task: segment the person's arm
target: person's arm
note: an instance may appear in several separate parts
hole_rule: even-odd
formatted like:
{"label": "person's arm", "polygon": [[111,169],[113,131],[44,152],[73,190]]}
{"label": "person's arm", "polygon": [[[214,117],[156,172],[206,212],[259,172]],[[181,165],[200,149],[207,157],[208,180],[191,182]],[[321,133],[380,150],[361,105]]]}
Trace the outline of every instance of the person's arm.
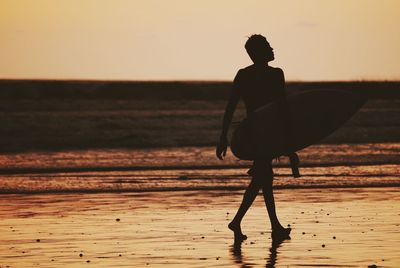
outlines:
{"label": "person's arm", "polygon": [[278,87],[281,95],[278,102],[278,110],[282,117],[286,142],[287,142],[286,147],[287,145],[288,150],[287,154],[289,158],[293,176],[296,177],[300,177],[299,168],[298,170],[299,163],[299,159],[298,155],[294,152],[289,149],[294,148],[295,138],[293,124],[287,101],[285,89],[285,82],[283,70],[279,69],[279,82]]}
{"label": "person's arm", "polygon": [[234,92],[232,91],[229,98],[225,111],[223,118],[223,122],[221,134],[221,138],[227,138],[229,127],[232,121],[233,115],[236,108],[239,100],[239,96]]}
{"label": "person's arm", "polygon": [[237,89],[238,89],[237,79],[238,75],[237,75],[234,81],[233,89],[230,94],[230,95],[225,111],[223,118],[223,120],[222,129],[219,141],[216,148],[216,155],[221,161],[225,157],[227,149],[228,143],[228,139],[227,137],[230,124],[231,124],[234,112],[240,99],[240,96]]}

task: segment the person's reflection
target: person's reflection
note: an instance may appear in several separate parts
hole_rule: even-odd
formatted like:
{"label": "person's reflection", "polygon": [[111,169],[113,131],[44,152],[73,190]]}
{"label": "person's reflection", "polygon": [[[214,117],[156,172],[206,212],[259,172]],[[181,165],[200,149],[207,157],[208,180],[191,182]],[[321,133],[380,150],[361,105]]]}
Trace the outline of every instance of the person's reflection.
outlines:
{"label": "person's reflection", "polygon": [[244,240],[235,240],[234,244],[232,245],[230,250],[233,258],[234,262],[240,266],[238,267],[244,268],[248,268],[253,267],[254,264],[252,263],[247,263],[243,261],[242,251],[241,248],[243,241]]}
{"label": "person's reflection", "polygon": [[[254,263],[244,262],[241,248],[243,241],[238,240],[240,241],[235,241],[230,250],[234,261],[237,264],[242,268],[249,268],[254,266],[255,264]],[[265,266],[267,268],[274,268],[277,260],[278,251],[277,250],[282,244],[285,240],[286,239],[272,239],[271,246],[269,250],[270,252],[267,262]]]}
{"label": "person's reflection", "polygon": [[277,255],[278,251],[277,250],[281,245],[285,239],[272,239],[272,241],[270,249],[270,254],[268,260],[267,258],[266,268],[274,268],[277,260]]}

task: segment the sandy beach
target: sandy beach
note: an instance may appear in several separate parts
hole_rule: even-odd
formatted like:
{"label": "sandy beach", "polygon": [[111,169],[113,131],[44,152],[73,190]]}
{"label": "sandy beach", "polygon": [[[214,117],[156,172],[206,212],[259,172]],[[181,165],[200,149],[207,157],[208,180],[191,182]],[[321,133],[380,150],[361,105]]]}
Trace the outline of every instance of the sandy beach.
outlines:
{"label": "sandy beach", "polygon": [[180,191],[132,193],[11,195],[0,195],[0,267],[190,267],[322,267],[367,267],[374,264],[380,267],[400,267],[400,257],[398,250],[400,243],[400,195],[398,188],[383,187],[379,188],[321,189],[285,189],[276,191],[277,209],[283,223],[290,224],[293,229],[291,239],[276,246],[272,245],[268,220],[261,195],[243,221],[243,230],[250,238],[240,245],[233,246],[232,233],[225,227],[233,215],[241,199],[241,191]]}

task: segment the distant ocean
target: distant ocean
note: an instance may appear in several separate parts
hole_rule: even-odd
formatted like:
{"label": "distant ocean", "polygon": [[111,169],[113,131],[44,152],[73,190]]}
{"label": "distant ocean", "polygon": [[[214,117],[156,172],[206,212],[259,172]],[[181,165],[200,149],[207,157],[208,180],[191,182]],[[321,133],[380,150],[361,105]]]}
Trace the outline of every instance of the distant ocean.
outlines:
{"label": "distant ocean", "polygon": [[[100,81],[0,80],[0,153],[19,152],[120,149],[133,150],[140,148],[167,148],[197,146],[213,146],[220,135],[223,113],[232,84],[228,82],[166,82]],[[289,82],[286,86],[287,95],[309,90],[345,90],[354,91],[370,99],[356,114],[334,133],[320,143],[400,143],[400,82]],[[234,115],[234,121],[239,121],[245,117],[244,105],[241,101]]]}

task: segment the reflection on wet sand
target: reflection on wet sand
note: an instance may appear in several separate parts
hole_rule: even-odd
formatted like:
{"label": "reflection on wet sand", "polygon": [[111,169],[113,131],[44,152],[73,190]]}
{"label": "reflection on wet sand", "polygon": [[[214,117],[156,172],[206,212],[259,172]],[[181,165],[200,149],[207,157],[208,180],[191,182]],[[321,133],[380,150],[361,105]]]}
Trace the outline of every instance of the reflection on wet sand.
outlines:
{"label": "reflection on wet sand", "polygon": [[[245,268],[249,268],[254,266],[256,264],[249,263],[245,261],[245,257],[243,257],[242,248],[243,241],[235,241],[231,247],[230,250],[231,253],[233,258],[232,258],[235,263],[239,265],[239,267]],[[278,249],[286,240],[278,239],[271,239],[271,245],[269,249],[269,255],[267,259],[267,262],[265,266],[267,268],[274,268],[277,261]]]}
{"label": "reflection on wet sand", "polygon": [[293,189],[277,190],[275,197],[282,223],[292,225],[291,239],[273,245],[265,206],[261,197],[256,198],[254,205],[244,219],[242,227],[248,239],[241,244],[232,246],[233,234],[227,227],[241,199],[242,191],[202,191],[78,194],[0,195],[0,267],[81,267],[89,263],[94,267],[251,267],[299,267],[304,266],[323,267],[365,267],[372,265],[387,267],[399,267],[400,257],[397,250],[400,246],[399,221],[400,196],[398,188],[379,188],[319,189]]}

